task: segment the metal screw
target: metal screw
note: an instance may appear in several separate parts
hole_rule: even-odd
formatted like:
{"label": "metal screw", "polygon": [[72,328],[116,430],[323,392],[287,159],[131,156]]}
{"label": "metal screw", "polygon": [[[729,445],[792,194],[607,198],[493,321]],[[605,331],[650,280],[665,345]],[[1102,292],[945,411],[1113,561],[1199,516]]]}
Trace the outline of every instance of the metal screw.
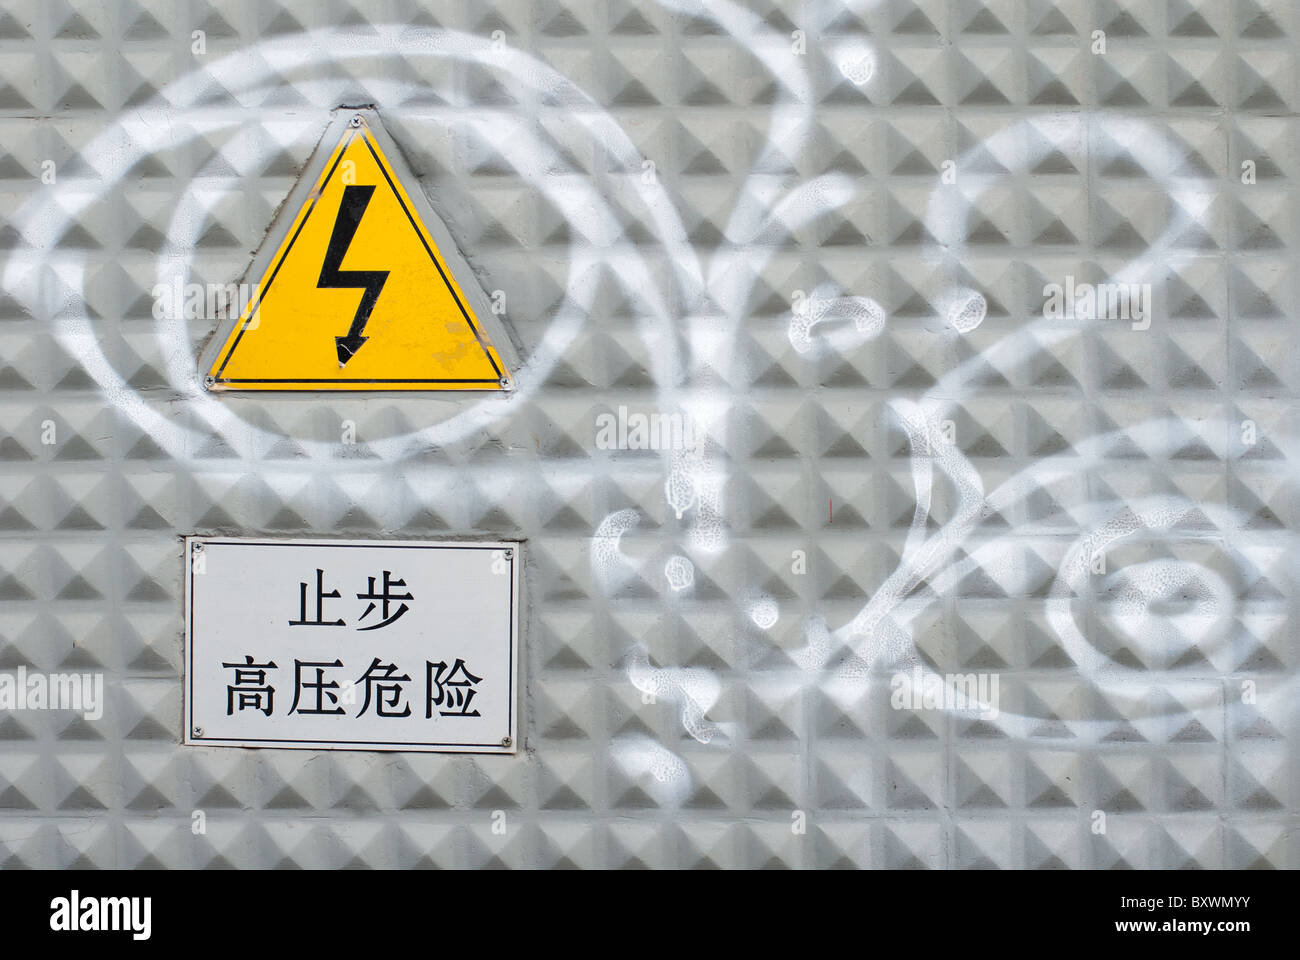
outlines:
{"label": "metal screw", "polygon": [[505,560],[513,560],[513,549],[506,549],[503,554]]}
{"label": "metal screw", "polygon": [[199,726],[195,726],[193,729],[193,735],[196,737],[202,737],[204,734],[203,728]]}
{"label": "metal screw", "polygon": [[350,121],[350,126],[354,128],[359,128],[362,124],[362,117],[358,115],[353,117]]}
{"label": "metal screw", "polygon": [[502,738],[501,743],[502,748],[509,748],[512,744],[512,738],[508,736]]}
{"label": "metal screw", "polygon": [[513,389],[513,385],[509,378],[505,377],[501,377],[499,382],[502,390],[509,391]]}
{"label": "metal screw", "polygon": [[211,375],[204,376],[204,387],[210,390],[214,387],[216,382],[215,377]]}

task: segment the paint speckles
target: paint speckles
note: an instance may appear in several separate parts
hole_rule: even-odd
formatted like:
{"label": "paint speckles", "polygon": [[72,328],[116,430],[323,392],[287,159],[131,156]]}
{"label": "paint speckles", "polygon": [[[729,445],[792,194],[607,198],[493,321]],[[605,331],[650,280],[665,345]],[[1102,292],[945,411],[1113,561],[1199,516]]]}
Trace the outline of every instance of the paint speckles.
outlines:
{"label": "paint speckles", "polygon": [[618,738],[611,743],[611,755],[625,774],[642,782],[646,788],[660,804],[671,806],[680,805],[688,796],[691,783],[690,773],[684,761],[678,756],[646,735],[636,734]]}
{"label": "paint speckles", "polygon": [[668,475],[665,482],[665,497],[668,504],[674,511],[676,518],[680,519],[687,510],[696,502],[696,477],[699,459],[692,451],[673,451]]}
{"label": "paint speckles", "polygon": [[591,556],[593,571],[597,578],[608,586],[614,576],[621,570],[625,572],[630,571],[631,563],[621,552],[620,541],[623,534],[637,525],[640,515],[636,510],[628,508],[611,514],[603,519],[592,537]]}
{"label": "paint speckles", "polygon": [[670,558],[665,565],[664,574],[667,581],[672,590],[679,592],[693,586],[695,570],[690,560],[685,557],[678,555]]}
{"label": "paint speckles", "polygon": [[986,317],[988,308],[986,298],[978,292],[967,288],[959,288],[951,294],[946,313],[947,323],[959,333],[969,333],[979,327]]}
{"label": "paint speckles", "polygon": [[760,595],[753,598],[748,605],[747,613],[752,622],[762,630],[767,630],[776,625],[779,618],[779,609],[775,600],[768,595]]}
{"label": "paint speckles", "polygon": [[628,677],[633,686],[643,694],[677,703],[681,711],[681,721],[687,733],[700,743],[710,743],[715,737],[727,735],[723,728],[706,717],[707,712],[717,703],[721,690],[719,681],[712,673],[701,668],[660,668],[651,664],[645,651],[637,648],[628,657]]}
{"label": "paint speckles", "polygon": [[885,329],[887,316],[883,307],[872,298],[863,296],[824,297],[816,294],[792,312],[788,336],[792,346],[800,354],[808,353],[813,347],[812,330],[819,325],[824,325],[824,333],[828,345],[842,352],[848,350],[861,343],[878,337]]}
{"label": "paint speckles", "polygon": [[836,65],[842,76],[856,86],[865,86],[876,74],[876,57],[872,48],[860,43],[847,43],[839,46],[835,52]]}

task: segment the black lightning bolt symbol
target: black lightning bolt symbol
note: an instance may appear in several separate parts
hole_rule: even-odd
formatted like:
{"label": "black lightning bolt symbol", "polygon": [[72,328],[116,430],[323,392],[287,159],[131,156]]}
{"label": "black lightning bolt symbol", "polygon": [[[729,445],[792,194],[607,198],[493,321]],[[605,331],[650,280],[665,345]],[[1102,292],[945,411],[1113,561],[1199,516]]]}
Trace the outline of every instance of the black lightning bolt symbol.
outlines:
{"label": "black lightning bolt symbol", "polygon": [[325,256],[317,287],[338,289],[359,288],[365,290],[346,337],[335,337],[339,366],[343,367],[368,339],[362,334],[388,276],[389,271],[343,271],[340,267],[374,191],[374,186],[349,185],[344,187],[344,192]]}

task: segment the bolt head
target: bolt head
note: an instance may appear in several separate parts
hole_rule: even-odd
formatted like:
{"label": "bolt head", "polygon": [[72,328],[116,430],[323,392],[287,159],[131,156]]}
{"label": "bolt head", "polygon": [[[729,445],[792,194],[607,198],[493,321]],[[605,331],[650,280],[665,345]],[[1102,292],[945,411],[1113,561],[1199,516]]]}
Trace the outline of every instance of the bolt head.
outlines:
{"label": "bolt head", "polygon": [[202,737],[204,733],[203,728],[198,726],[193,727],[193,735],[196,737]]}
{"label": "bolt head", "polygon": [[205,376],[203,381],[204,385],[208,389],[212,389],[215,385],[216,381],[214,376],[210,375]]}
{"label": "bolt head", "polygon": [[354,128],[359,128],[362,124],[362,118],[358,115],[351,118],[350,122],[350,126]]}
{"label": "bolt head", "polygon": [[511,737],[507,736],[502,738],[501,743],[502,748],[509,748],[513,742]]}

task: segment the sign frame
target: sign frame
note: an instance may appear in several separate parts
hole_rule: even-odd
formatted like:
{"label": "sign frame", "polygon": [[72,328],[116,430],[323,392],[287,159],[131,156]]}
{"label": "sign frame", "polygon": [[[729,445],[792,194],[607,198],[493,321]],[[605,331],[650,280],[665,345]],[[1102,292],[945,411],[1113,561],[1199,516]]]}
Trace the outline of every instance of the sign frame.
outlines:
{"label": "sign frame", "polygon": [[[181,741],[184,746],[209,746],[254,749],[288,749],[328,751],[395,752],[515,756],[520,750],[521,716],[525,700],[522,646],[523,610],[522,593],[523,541],[297,538],[188,535],[184,539],[184,636],[182,690],[184,727]],[[510,589],[507,714],[507,722],[499,743],[464,744],[442,742],[326,741],[212,736],[196,724],[194,716],[194,660],[196,633],[194,621],[194,583],[198,558],[209,544],[270,547],[375,548],[495,551],[505,551]]]}

